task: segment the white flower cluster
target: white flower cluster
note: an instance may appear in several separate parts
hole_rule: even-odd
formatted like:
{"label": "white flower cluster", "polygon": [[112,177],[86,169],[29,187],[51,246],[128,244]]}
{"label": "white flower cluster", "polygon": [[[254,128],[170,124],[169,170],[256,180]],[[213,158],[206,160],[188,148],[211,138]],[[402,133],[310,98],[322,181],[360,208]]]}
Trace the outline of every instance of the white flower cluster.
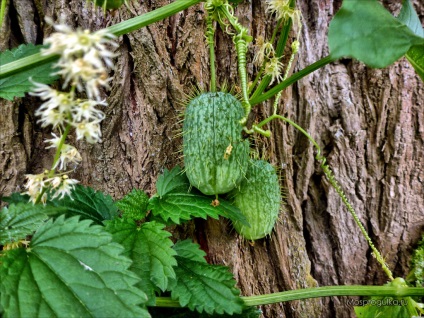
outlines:
{"label": "white flower cluster", "polygon": [[[56,156],[51,170],[47,170],[40,174],[32,174],[26,175],[27,181],[25,187],[32,203],[46,202],[48,190],[52,192],[52,198],[62,198],[70,193],[78,181],[67,176],[66,172],[56,173],[56,169],[65,171],[70,164],[72,170],[82,161],[81,155],[75,147],[64,142],[71,128],[75,128],[77,140],[84,139],[90,143],[101,142],[101,136],[100,122],[105,118],[104,113],[95,107],[108,105],[105,101],[101,101],[99,87],[109,88],[110,79],[108,75],[107,67],[113,67],[112,59],[115,55],[107,49],[107,45],[116,46],[112,41],[115,36],[103,30],[91,33],[87,30],[72,31],[66,24],[53,25],[56,32],[44,41],[50,46],[44,50],[41,54],[48,55],[55,54],[60,55],[59,60],[55,65],[60,70],[55,73],[61,75],[64,80],[63,89],[70,87],[70,92],[59,91],[43,84],[35,83],[31,95],[39,97],[44,102],[34,114],[40,118],[38,122],[44,127],[51,126],[59,131],[59,136],[53,133],[53,138],[45,141],[48,145],[46,149],[52,148],[56,149]],[[88,99],[80,99],[75,97],[75,90],[86,92]],[[53,24],[51,20],[46,19],[48,23]]]}

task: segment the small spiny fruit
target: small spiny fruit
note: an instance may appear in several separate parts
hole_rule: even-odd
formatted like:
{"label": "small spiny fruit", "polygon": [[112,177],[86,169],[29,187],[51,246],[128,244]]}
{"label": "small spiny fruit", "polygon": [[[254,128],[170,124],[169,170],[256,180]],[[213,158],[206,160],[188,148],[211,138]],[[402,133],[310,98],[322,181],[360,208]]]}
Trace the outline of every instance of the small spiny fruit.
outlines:
{"label": "small spiny fruit", "polygon": [[275,168],[270,164],[263,160],[252,160],[249,163],[248,169],[246,173],[246,177],[235,190],[232,191],[230,195],[235,206],[238,207],[249,223],[250,227],[243,225],[238,222],[234,222],[234,227],[238,233],[248,240],[256,240],[262,238],[271,233],[279,214],[281,201],[281,194],[279,180]]}
{"label": "small spiny fruit", "polygon": [[239,121],[244,115],[244,110],[239,100],[230,94],[222,92],[210,92],[201,94],[190,101],[185,110],[183,129],[183,146],[184,162],[187,176],[191,184],[207,195],[216,195],[226,193],[232,190],[240,183],[246,172],[249,159],[249,142],[242,139],[242,127]]}

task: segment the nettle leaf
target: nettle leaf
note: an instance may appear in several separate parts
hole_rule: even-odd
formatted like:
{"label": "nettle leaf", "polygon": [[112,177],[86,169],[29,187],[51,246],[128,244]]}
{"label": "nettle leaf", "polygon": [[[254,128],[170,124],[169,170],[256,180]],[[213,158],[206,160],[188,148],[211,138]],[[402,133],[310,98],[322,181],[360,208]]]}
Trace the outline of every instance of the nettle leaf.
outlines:
{"label": "nettle leaf", "polygon": [[123,247],[112,241],[112,235],[106,232],[103,227],[96,225],[92,226],[90,220],[79,220],[78,216],[67,219],[62,215],[54,221],[50,220],[43,224],[34,235],[28,249],[19,248],[5,252],[2,257],[0,265],[0,293],[1,307],[6,317],[140,317],[151,317],[146,309],[141,307],[146,300],[146,295],[135,286],[141,279],[128,269],[131,264],[131,260],[122,255]]}
{"label": "nettle leaf", "polygon": [[148,210],[149,197],[144,191],[137,189],[133,189],[130,193],[125,196],[120,200],[116,202],[116,206],[122,211],[124,217],[136,220],[140,220],[145,217]]}
{"label": "nettle leaf", "polygon": [[175,167],[169,172],[166,168],[161,176],[159,176],[156,184],[157,194],[160,198],[169,193],[174,192],[188,192],[189,188],[190,188],[190,184],[186,175],[182,172],[180,167]]}
{"label": "nettle leaf", "polygon": [[132,259],[133,263],[130,268],[134,272],[143,279],[137,286],[147,294],[149,299],[147,305],[155,305],[155,296],[154,291],[158,288],[164,292],[168,287],[169,279],[175,279],[175,273],[173,268],[177,263],[174,256],[177,254],[172,248],[173,242],[168,238],[172,235],[164,229],[164,225],[153,221],[144,223],[139,227],[131,220],[123,220],[118,219],[106,223],[106,228],[113,236],[114,241],[120,243],[125,249],[125,255]]}
{"label": "nettle leaf", "polygon": [[198,217],[205,219],[209,216],[217,220],[221,215],[235,221],[240,222],[249,227],[249,224],[240,210],[224,200],[220,200],[220,204],[216,206],[211,205],[212,201],[211,197],[207,197],[203,195],[191,193],[185,193],[171,192],[162,197],[155,196],[150,199],[149,206],[152,211],[153,215],[161,217],[166,223],[170,219],[173,223],[178,224],[182,221],[189,220],[193,218]]}
{"label": "nettle leaf", "polygon": [[175,250],[179,257],[183,257],[183,258],[199,262],[202,262],[207,263],[205,258],[206,254],[200,247],[199,245],[193,242],[189,239],[186,239],[188,240],[179,241],[173,246],[173,250]]}
{"label": "nettle leaf", "polygon": [[1,197],[1,200],[10,204],[13,203],[28,203],[30,200],[30,196],[26,194],[23,194],[19,192],[14,192],[9,196]]}
{"label": "nettle leaf", "polygon": [[66,214],[69,216],[79,215],[84,219],[90,219],[101,225],[104,220],[110,220],[118,216],[118,210],[114,203],[114,202],[110,195],[107,195],[99,191],[96,191],[89,187],[85,187],[81,185],[77,185],[71,193],[71,197],[67,196],[62,199],[57,199],[47,202],[55,206],[66,207]]}
{"label": "nettle leaf", "polygon": [[394,17],[376,0],[368,1],[343,1],[342,7],[336,14],[330,24],[328,36],[328,40],[331,56],[335,58],[350,57],[357,59],[372,67],[381,68],[388,66],[404,55],[412,46],[424,44],[424,38],[415,34],[409,27]]}
{"label": "nettle leaf", "polygon": [[0,245],[4,245],[7,243],[16,242],[27,237],[25,236],[31,235],[46,219],[47,221],[49,215],[60,213],[61,208],[52,207],[48,207],[41,205],[34,205],[31,203],[20,203],[16,204],[11,204],[0,211]]}
{"label": "nettle leaf", "polygon": [[[13,100],[14,97],[21,97],[25,96],[25,93],[29,91],[33,85],[30,80],[30,79],[35,82],[46,84],[50,84],[57,80],[60,77],[56,75],[50,75],[55,72],[52,62],[42,64],[33,68],[22,71],[19,73],[0,79],[0,97],[9,100]],[[10,51],[0,52],[0,60],[2,65],[6,64],[31,55],[38,53],[41,49],[47,47],[42,45],[23,44],[18,47]]]}
{"label": "nettle leaf", "polygon": [[[204,311],[209,314],[217,313],[218,314],[227,314],[231,315],[236,313],[240,314],[243,308],[244,302],[239,296],[239,291],[235,286],[235,281],[232,274],[227,267],[223,266],[207,264],[204,260],[200,261],[193,260],[194,256],[200,254],[194,250],[198,249],[198,244],[192,244],[190,245],[193,252],[188,254],[190,258],[186,258],[189,244],[184,243],[184,253],[175,257],[179,265],[175,269],[176,279],[171,281],[169,287],[172,299],[177,299],[182,307],[187,307],[191,310],[195,310],[201,313]],[[179,248],[176,249],[178,254]]]}

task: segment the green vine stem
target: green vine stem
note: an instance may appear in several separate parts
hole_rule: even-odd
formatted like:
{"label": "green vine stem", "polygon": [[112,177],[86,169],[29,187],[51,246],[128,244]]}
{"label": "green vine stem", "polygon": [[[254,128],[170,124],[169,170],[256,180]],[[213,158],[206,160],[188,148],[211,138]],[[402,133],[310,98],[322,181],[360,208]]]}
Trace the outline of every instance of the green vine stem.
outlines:
{"label": "green vine stem", "polygon": [[326,159],[321,153],[321,149],[317,142],[301,127],[289,119],[280,115],[274,114],[257,124],[257,128],[261,128],[263,126],[267,123],[274,119],[279,119],[284,121],[288,123],[299,131],[305,136],[306,136],[316,149],[317,151],[315,158],[319,163],[327,179],[332,186],[340,197],[350,213],[354,219],[362,234],[368,243],[373,252],[373,254],[376,259],[380,264],[383,270],[389,278],[390,280],[394,280],[392,273],[388,267],[384,259],[381,255],[377,248],[376,248],[360,220],[341,187],[335,178],[330,168],[326,163]]}
{"label": "green vine stem", "polygon": [[[339,296],[363,296],[386,297],[397,297],[420,296],[424,296],[424,288],[420,287],[408,287],[386,286],[370,286],[352,285],[350,286],[331,286],[301,289],[254,296],[249,296],[241,297],[243,300],[246,306],[253,306],[264,305],[288,301],[322,297]],[[168,297],[156,297],[156,307],[180,307],[178,300],[173,300]]]}
{"label": "green vine stem", "polygon": [[268,91],[259,96],[250,98],[250,104],[253,106],[258,104],[276,95],[280,91],[286,88],[300,79],[309,74],[330,63],[337,60],[329,55],[325,57],[299,71],[277,85]]}
{"label": "green vine stem", "polygon": [[0,15],[0,30],[2,30],[3,23],[6,12],[5,12],[7,1],[8,0],[1,0]]}
{"label": "green vine stem", "polygon": [[206,24],[207,22],[207,29],[206,34],[207,38],[207,42],[209,46],[209,50],[210,56],[209,58],[210,62],[210,91],[215,93],[216,89],[216,74],[215,57],[214,40],[215,30],[213,26],[213,18],[212,14],[209,10],[208,12],[207,19]]}
{"label": "green vine stem", "polygon": [[[127,20],[111,26],[105,29],[117,36],[129,33],[156,22],[164,19],[188,8],[201,2],[203,0],[185,0],[183,1],[175,1],[170,4],[136,17]],[[28,69],[56,60],[59,55],[49,55],[43,56],[40,52],[32,55],[3,65],[0,69],[0,79]]]}

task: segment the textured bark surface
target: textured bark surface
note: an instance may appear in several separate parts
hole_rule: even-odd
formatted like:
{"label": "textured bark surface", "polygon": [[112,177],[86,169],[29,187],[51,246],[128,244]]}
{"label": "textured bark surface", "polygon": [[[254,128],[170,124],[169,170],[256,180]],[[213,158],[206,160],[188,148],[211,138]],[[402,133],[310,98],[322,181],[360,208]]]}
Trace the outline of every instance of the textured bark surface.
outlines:
{"label": "textured bark surface", "polygon": [[[404,58],[385,70],[369,69],[359,62],[345,59],[315,72],[284,91],[279,113],[295,121],[304,128],[318,141],[331,167],[363,223],[396,276],[406,276],[411,251],[424,230],[424,85]],[[230,266],[244,295],[261,294],[307,287],[343,284],[383,284],[388,280],[374,259],[365,241],[336,193],[329,185],[314,157],[316,153],[305,137],[282,122],[271,122],[272,138],[258,138],[251,144],[280,169],[287,200],[279,222],[270,238],[257,241],[253,246],[236,235],[228,220],[196,220],[174,229],[175,239],[193,238],[206,250],[210,262]],[[120,37],[113,85],[108,97],[107,119],[102,123],[103,143],[95,145],[74,142],[83,155],[83,163],[73,176],[96,189],[105,191],[118,199],[135,187],[153,193],[155,180],[163,169],[183,164],[180,157],[181,139],[175,135],[180,128],[179,115],[183,109],[181,102],[196,86],[207,87],[209,82],[208,53],[204,38],[205,13],[201,4],[165,20]],[[43,149],[43,140],[51,133],[37,124],[33,112],[41,103],[32,97],[8,102],[0,100],[0,194],[5,195],[21,190],[25,173],[38,173],[51,162],[51,153]],[[123,9],[105,18],[101,12],[85,8],[85,0],[55,1],[10,0],[6,26],[0,36],[2,50],[14,47],[21,43],[38,43],[53,30],[42,22],[44,14],[57,20],[62,14],[69,25],[95,30],[152,10],[170,2],[165,0],[133,1],[129,10]],[[299,70],[328,54],[326,36],[330,20],[341,5],[341,1],[316,1],[298,0],[304,21],[300,53],[295,69]],[[346,305],[346,298],[325,298],[263,306],[264,317],[353,317],[353,310]],[[264,1],[250,0],[236,8],[241,23],[250,29],[253,36],[271,34],[274,25],[266,14]],[[236,54],[230,37],[218,31],[216,44],[218,83],[237,84]],[[257,121],[270,114],[271,104],[266,103],[253,109]],[[424,5],[415,0],[415,7],[423,17]],[[387,2],[391,11],[399,10],[399,3]],[[254,50],[251,46],[248,58],[252,58]]]}

